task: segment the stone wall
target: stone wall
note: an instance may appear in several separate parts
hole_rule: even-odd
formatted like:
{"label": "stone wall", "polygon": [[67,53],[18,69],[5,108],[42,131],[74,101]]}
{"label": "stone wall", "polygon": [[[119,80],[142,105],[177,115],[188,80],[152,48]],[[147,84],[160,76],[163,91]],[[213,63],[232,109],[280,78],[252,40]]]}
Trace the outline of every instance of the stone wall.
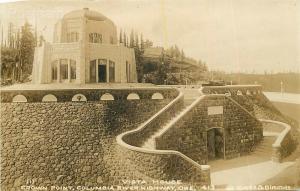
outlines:
{"label": "stone wall", "polygon": [[[222,95],[210,95],[198,100],[199,101],[194,108],[193,108],[182,117],[164,134],[156,140],[158,149],[168,149],[180,151],[187,156],[201,164],[205,164],[208,160],[207,139],[207,131],[211,128],[218,128],[222,129],[225,141],[225,158],[232,158],[250,152],[255,145],[262,139],[262,127],[260,122],[252,116],[249,112],[244,109],[236,102],[229,98]],[[208,108],[214,106],[223,106],[223,114],[208,115]]]}
{"label": "stone wall", "polygon": [[8,90],[10,89],[1,90],[1,103],[13,102],[13,98],[18,95],[24,95],[28,102],[42,102],[44,96],[51,94],[57,98],[57,102],[65,102],[72,101],[73,96],[80,94],[86,97],[86,101],[99,101],[102,95],[107,94],[107,93],[113,96],[114,100],[126,100],[129,94],[134,93],[138,95],[140,99],[151,99],[154,93],[160,93],[164,98],[169,99],[173,99],[177,96],[178,92],[171,88],[158,88],[154,87],[148,88],[140,88],[134,87],[136,88],[108,89],[86,89],[82,88],[74,89],[66,89],[44,90],[30,90],[32,89],[24,90]]}
{"label": "stone wall", "polygon": [[202,166],[197,163],[176,150],[156,150],[141,148],[141,147],[144,142],[167,122],[174,117],[176,113],[182,109],[183,105],[183,96],[180,95],[165,107],[136,129],[122,134],[117,137],[117,141],[121,149],[122,155],[125,161],[129,162],[131,166],[142,171],[146,175],[155,179],[172,180],[181,180],[184,184],[188,184],[196,186],[206,185],[210,185],[210,170],[208,166]]}
{"label": "stone wall", "polygon": [[20,190],[20,185],[25,185],[27,180],[34,181],[34,185],[95,185],[119,183],[121,178],[132,177],[131,174],[137,174],[135,178],[142,177],[142,173],[139,177],[135,169],[120,163],[115,138],[118,134],[127,130],[136,128],[141,123],[147,119],[168,103],[171,99],[155,100],[148,100],[126,100],[83,102],[13,103],[1,103],[1,190],[7,191]]}
{"label": "stone wall", "polygon": [[188,160],[184,157],[179,152],[175,151],[148,151],[128,149],[122,147],[121,152],[124,160],[130,163],[130,165],[137,169],[145,175],[154,179],[159,180],[164,180],[168,181],[175,180],[180,180],[183,184],[190,185],[195,187],[199,187],[205,185],[210,185],[210,171],[209,166],[200,165]]}
{"label": "stone wall", "polygon": [[281,162],[283,158],[287,157],[289,155],[295,150],[297,142],[292,138],[291,133],[291,127],[287,124],[281,122],[269,120],[261,120],[264,126],[264,130],[266,127],[268,132],[274,132],[278,133],[276,140],[272,146],[273,147],[272,160],[276,162]]}

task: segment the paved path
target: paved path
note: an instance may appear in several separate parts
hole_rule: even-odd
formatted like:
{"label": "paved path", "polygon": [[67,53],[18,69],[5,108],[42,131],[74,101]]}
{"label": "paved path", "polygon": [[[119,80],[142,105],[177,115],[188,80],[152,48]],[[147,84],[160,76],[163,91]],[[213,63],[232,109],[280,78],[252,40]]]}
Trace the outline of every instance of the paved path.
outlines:
{"label": "paved path", "polygon": [[272,147],[272,143],[276,140],[276,133],[272,134],[264,133],[264,139],[255,149],[251,154],[237,158],[232,159],[228,160],[219,160],[211,161],[208,163],[211,167],[211,177],[212,183],[217,188],[221,189],[230,188],[230,186],[244,186],[259,185],[276,176],[290,167],[295,164],[294,160],[285,161],[281,163],[271,162]]}
{"label": "paved path", "polygon": [[[294,162],[274,163],[276,162],[268,161],[267,161],[259,163],[231,169],[220,171],[215,172],[211,173],[212,184],[218,187],[239,186],[243,186],[258,185],[273,177],[277,175],[288,167],[294,164]],[[238,160],[235,161],[238,162]]]}
{"label": "paved path", "polygon": [[264,92],[264,93],[267,97],[269,99],[272,101],[278,102],[291,103],[296,104],[300,104],[300,94],[287,93],[273,92]]}

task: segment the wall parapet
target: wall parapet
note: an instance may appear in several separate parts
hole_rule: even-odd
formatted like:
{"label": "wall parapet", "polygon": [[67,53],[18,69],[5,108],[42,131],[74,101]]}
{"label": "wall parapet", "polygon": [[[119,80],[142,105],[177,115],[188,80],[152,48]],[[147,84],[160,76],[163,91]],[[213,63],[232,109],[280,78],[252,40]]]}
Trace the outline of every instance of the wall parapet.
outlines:
{"label": "wall parapet", "polygon": [[72,101],[73,96],[80,94],[84,95],[88,101],[99,101],[102,95],[107,94],[111,94],[114,98],[114,100],[126,100],[128,95],[132,93],[138,94],[140,99],[152,99],[152,95],[155,93],[160,93],[164,98],[169,99],[173,99],[177,96],[177,92],[172,88],[145,88],[141,88],[135,87],[137,88],[126,88],[118,89],[114,88],[108,89],[110,88],[103,89],[99,88],[89,89],[84,88],[64,89],[35,89],[17,90],[1,89],[1,102],[4,103],[13,102],[13,98],[16,96],[21,95],[25,96],[27,98],[27,102],[42,102],[44,96],[51,94],[57,98],[57,102],[65,102]]}
{"label": "wall parapet", "polygon": [[272,157],[272,161],[277,162],[281,162],[283,158],[287,156],[294,150],[295,146],[294,141],[293,141],[290,133],[291,131],[291,126],[285,123],[277,121],[264,119],[260,119],[260,121],[264,124],[271,124],[275,125],[277,129],[280,128],[283,130],[278,134],[276,139],[274,143],[272,144],[273,150]]}
{"label": "wall parapet", "polygon": [[210,185],[210,167],[207,165],[201,165],[196,162],[190,158],[178,151],[172,150],[157,150],[145,148],[140,147],[142,144],[148,137],[159,129],[163,123],[165,123],[170,117],[175,115],[179,108],[182,108],[183,104],[183,94],[179,91],[176,98],[145,122],[135,129],[130,131],[125,132],[117,136],[116,140],[119,145],[123,150],[128,150],[123,154],[129,157],[133,164],[139,168],[150,168],[144,172],[147,176],[152,177],[158,179],[164,179],[168,180],[173,179],[182,180],[183,182],[192,183],[196,185]]}
{"label": "wall parapet", "polygon": [[202,87],[202,92],[205,94],[222,94],[229,93],[237,95],[238,93],[242,93],[244,95],[252,95],[261,94],[262,92],[262,86],[260,85],[228,85],[224,86],[206,86]]}

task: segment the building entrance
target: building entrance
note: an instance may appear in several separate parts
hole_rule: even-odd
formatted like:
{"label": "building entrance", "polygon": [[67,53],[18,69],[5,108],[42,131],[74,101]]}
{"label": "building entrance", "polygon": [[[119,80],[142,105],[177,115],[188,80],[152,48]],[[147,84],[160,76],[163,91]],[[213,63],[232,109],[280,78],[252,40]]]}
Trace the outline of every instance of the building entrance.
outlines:
{"label": "building entrance", "polygon": [[224,144],[223,129],[221,128],[212,128],[207,131],[207,143],[208,155],[208,159],[211,160],[217,159],[224,158]]}
{"label": "building entrance", "polygon": [[98,65],[98,82],[107,82],[107,74],[106,70],[107,72],[106,65]]}

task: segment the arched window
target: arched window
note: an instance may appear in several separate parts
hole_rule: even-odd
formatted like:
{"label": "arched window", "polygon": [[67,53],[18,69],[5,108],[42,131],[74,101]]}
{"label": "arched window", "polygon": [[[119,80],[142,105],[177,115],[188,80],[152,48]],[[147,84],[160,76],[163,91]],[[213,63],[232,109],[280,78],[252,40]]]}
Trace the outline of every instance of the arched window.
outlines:
{"label": "arched window", "polygon": [[27,98],[23,95],[16,95],[15,97],[14,95],[12,102],[27,102]]}
{"label": "arched window", "polygon": [[57,98],[53,95],[51,94],[47,94],[49,95],[46,95],[43,97],[42,102],[57,102]]}
{"label": "arched window", "polygon": [[140,99],[139,95],[135,93],[131,93],[127,96],[127,100],[135,100]]}
{"label": "arched window", "polygon": [[164,99],[163,95],[160,93],[155,93],[153,94],[151,99]]}
{"label": "arched window", "polygon": [[110,93],[106,93],[104,94],[100,97],[100,100],[114,100],[113,94],[112,96]]}
{"label": "arched window", "polygon": [[251,93],[248,89],[246,92],[246,95],[251,95]]}
{"label": "arched window", "polygon": [[82,94],[77,94],[73,96],[72,101],[85,102],[87,101],[87,98]]}
{"label": "arched window", "polygon": [[52,80],[55,81],[57,80],[58,74],[58,69],[57,71],[58,65],[58,60],[57,60],[53,62],[52,63],[52,68],[51,72]]}
{"label": "arched window", "polygon": [[224,94],[227,96],[231,96],[231,95],[230,91],[229,91]]}

